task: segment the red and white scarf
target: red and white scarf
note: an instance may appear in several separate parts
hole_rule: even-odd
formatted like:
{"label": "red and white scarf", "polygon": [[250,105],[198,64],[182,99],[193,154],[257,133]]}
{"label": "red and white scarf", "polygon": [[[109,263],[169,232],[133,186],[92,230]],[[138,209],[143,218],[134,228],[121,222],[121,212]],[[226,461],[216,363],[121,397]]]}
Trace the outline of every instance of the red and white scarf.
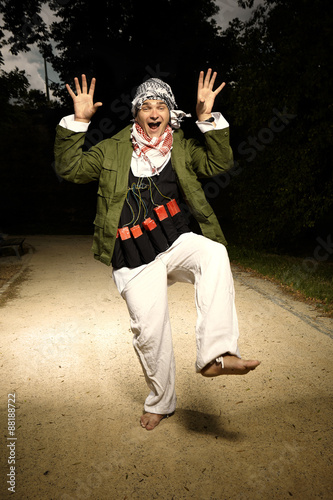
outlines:
{"label": "red and white scarf", "polygon": [[142,157],[150,165],[153,174],[157,174],[160,166],[165,162],[165,158],[171,150],[173,139],[173,131],[170,125],[167,125],[165,131],[161,136],[152,138],[147,135],[139,124],[135,122],[132,128],[131,138],[134,150],[134,151],[138,157]]}

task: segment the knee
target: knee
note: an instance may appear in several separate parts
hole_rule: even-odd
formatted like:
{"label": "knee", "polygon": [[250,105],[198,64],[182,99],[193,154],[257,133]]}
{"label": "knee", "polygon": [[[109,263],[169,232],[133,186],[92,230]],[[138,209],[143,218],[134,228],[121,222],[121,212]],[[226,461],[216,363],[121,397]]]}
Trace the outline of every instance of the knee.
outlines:
{"label": "knee", "polygon": [[215,264],[219,262],[223,263],[225,262],[229,264],[229,259],[227,250],[225,246],[221,243],[210,240],[209,239],[209,244],[207,245],[205,253],[208,259],[213,260],[211,261]]}

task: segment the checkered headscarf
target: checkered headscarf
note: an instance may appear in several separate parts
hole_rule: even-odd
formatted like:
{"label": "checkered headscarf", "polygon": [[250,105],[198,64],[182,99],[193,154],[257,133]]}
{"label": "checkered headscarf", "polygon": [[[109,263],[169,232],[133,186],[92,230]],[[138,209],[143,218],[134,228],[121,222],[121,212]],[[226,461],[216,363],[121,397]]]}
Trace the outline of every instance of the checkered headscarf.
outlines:
{"label": "checkered headscarf", "polygon": [[170,120],[169,122],[172,128],[176,129],[180,128],[182,122],[185,116],[190,118],[191,114],[187,114],[183,111],[176,109],[178,107],[176,103],[175,98],[170,86],[168,84],[157,78],[151,78],[138,86],[132,104],[132,113],[134,118],[140,108],[141,109],[143,102],[149,99],[156,100],[161,100],[165,102],[170,112]]}
{"label": "checkered headscarf", "polygon": [[150,78],[138,86],[134,98],[132,102],[132,113],[135,117],[138,110],[139,110],[144,102],[149,99],[156,100],[161,100],[165,102],[170,112],[177,107],[176,101],[170,86],[168,84],[157,78]]}

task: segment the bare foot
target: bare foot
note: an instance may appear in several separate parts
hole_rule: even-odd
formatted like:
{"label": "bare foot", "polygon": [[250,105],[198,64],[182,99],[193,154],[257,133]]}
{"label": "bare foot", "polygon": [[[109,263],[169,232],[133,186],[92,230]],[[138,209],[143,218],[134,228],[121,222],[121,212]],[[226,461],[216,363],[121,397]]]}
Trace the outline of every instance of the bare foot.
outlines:
{"label": "bare foot", "polygon": [[242,375],[246,374],[250,371],[254,370],[261,362],[257,360],[244,360],[232,355],[223,356],[224,365],[223,369],[221,363],[216,362],[212,364],[207,365],[201,370],[201,374],[206,377],[215,377],[221,375]]}
{"label": "bare foot", "polygon": [[156,414],[147,412],[142,415],[140,421],[142,427],[146,428],[146,430],[151,430],[155,428],[166,415],[160,414]]}

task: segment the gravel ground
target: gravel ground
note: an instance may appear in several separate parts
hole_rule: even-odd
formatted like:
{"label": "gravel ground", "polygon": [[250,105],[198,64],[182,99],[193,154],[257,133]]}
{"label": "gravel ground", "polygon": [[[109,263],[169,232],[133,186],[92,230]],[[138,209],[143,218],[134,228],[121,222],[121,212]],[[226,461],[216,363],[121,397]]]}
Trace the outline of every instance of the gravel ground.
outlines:
{"label": "gravel ground", "polygon": [[[241,332],[240,351],[245,358],[259,358],[262,363],[257,370],[243,377],[230,376],[206,379],[194,373],[195,349],[194,325],[196,319],[193,286],[185,284],[175,284],[168,290],[176,360],[178,408],[173,417],[162,421],[155,430],[148,432],[140,427],[139,420],[147,390],[141,370],[133,349],[127,310],[112,281],[110,268],[94,260],[90,252],[91,238],[86,236],[27,236],[26,241],[34,250],[9,266],[12,279],[0,290],[1,422],[1,498],[9,498],[10,472],[15,486],[15,498],[44,500],[63,499],[160,499],[237,500],[268,499],[329,499],[333,498],[332,463],[332,319],[317,316],[317,312],[308,305],[294,300],[271,283],[234,268],[237,307]],[[16,407],[16,427],[11,437],[5,417],[9,399],[14,397]],[[11,457],[15,461],[12,471],[8,462]]]}

